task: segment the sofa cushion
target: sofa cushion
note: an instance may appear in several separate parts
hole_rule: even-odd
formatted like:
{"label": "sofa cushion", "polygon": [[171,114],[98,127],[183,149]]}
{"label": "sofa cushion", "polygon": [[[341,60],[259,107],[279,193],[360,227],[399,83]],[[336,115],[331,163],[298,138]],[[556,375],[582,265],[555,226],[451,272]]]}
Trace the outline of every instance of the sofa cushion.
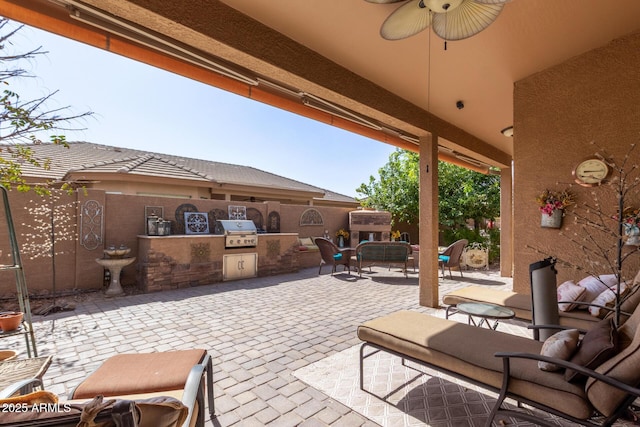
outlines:
{"label": "sofa cushion", "polygon": [[[618,352],[618,334],[613,319],[606,319],[601,321],[585,334],[579,345],[576,353],[569,361],[573,363],[591,369],[595,369]],[[565,373],[565,377],[567,381],[580,381],[586,378],[585,376],[572,369],[567,369]]]}
{"label": "sofa cushion", "polygon": [[565,312],[570,311],[576,308],[579,304],[560,302],[561,301],[581,301],[586,291],[586,289],[577,285],[572,281],[566,281],[557,287],[558,310]]}
{"label": "sofa cushion", "polygon": [[[606,289],[597,296],[592,302],[592,304],[608,307],[613,307],[616,301],[617,285]],[[596,306],[590,306],[588,309],[590,314],[593,316],[604,318],[605,316],[610,310],[602,309]],[[627,288],[625,283],[620,283],[620,298],[624,298],[627,293]]]}
{"label": "sofa cushion", "polygon": [[[588,276],[578,282],[577,285],[585,288],[585,294],[582,300],[589,303],[596,299],[602,292],[617,283],[617,277],[613,274],[606,275],[601,275],[597,277],[593,276]],[[584,309],[588,309],[587,305],[582,305],[577,308]]]}
{"label": "sofa cushion", "polygon": [[[557,332],[545,340],[541,350],[541,355],[560,359],[567,360],[573,355],[577,348],[580,335],[578,329],[570,329]],[[541,370],[548,371],[556,371],[562,369],[555,364],[543,361],[539,361],[538,366]]]}

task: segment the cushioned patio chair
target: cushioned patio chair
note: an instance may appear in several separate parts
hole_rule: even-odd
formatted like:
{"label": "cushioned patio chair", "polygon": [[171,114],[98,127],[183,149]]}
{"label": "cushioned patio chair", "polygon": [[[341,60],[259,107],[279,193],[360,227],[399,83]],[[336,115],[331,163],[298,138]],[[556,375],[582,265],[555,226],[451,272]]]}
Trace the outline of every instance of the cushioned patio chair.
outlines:
{"label": "cushioned patio chair", "polygon": [[[135,354],[121,354],[109,358],[84,380],[70,393],[68,401],[58,401],[57,396],[45,390],[26,394],[20,394],[27,384],[20,382],[0,392],[0,398],[12,399],[2,401],[17,404],[57,404],[61,411],[28,411],[11,413],[0,422],[4,426],[21,426],[26,425],[56,427],[83,425],[80,420],[94,419],[100,425],[111,425],[145,427],[180,427],[205,426],[205,391],[208,396],[209,415],[213,418],[214,410],[212,368],[211,358],[204,349]],[[39,378],[31,378],[32,386],[41,384]]]}
{"label": "cushioned patio chair", "polygon": [[453,243],[446,248],[443,252],[438,255],[438,262],[442,272],[442,278],[446,277],[445,276],[445,268],[448,268],[451,279],[452,278],[451,267],[457,268],[460,272],[462,278],[463,276],[462,271],[460,267],[460,261],[464,250],[468,243],[468,240],[462,239]]}
{"label": "cushioned patio chair", "polygon": [[336,266],[341,265],[348,270],[350,275],[350,269],[351,249],[340,249],[332,242],[324,238],[318,237],[314,240],[320,251],[321,255],[321,260],[318,274],[321,273],[322,266],[326,264],[332,266],[332,276],[336,271]]}

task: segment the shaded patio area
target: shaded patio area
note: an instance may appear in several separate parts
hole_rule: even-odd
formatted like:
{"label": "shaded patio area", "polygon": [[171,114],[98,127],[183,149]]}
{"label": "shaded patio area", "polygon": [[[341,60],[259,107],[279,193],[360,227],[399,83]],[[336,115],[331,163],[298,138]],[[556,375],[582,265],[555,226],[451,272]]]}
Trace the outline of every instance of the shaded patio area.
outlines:
{"label": "shaded patio area", "polygon": [[[464,412],[468,399],[493,400],[493,395],[485,392],[469,395],[453,412],[446,408],[453,404],[442,397],[424,396],[425,390],[441,389],[459,396],[462,389],[445,379],[411,373],[404,391],[395,389],[388,400],[395,411],[389,411],[376,397],[346,399],[322,389],[325,385],[315,383],[314,374],[329,382],[327,372],[339,372],[347,376],[357,376],[357,364],[346,370],[353,348],[360,343],[356,335],[356,327],[364,321],[402,309],[416,310],[444,317],[444,310],[418,306],[418,274],[411,270],[407,280],[399,269],[375,268],[361,279],[355,274],[318,275],[315,267],[293,274],[245,280],[178,290],[108,299],[100,296],[79,304],[74,312],[62,312],[44,317],[36,316],[35,321],[39,355],[53,355],[53,362],[45,376],[45,387],[63,397],[104,360],[118,353],[163,351],[177,349],[205,348],[213,358],[217,418],[207,421],[206,426],[256,425],[291,426],[299,425],[312,426],[334,425],[353,426],[397,425],[473,425],[483,421],[485,413]],[[441,279],[441,294],[472,284],[501,289],[511,289],[511,278],[501,278],[496,271],[464,271],[464,278]],[[501,323],[498,329],[517,333],[526,333],[522,322],[514,320]],[[406,375],[394,368],[387,385],[391,386]],[[9,347],[23,352],[24,344],[11,338]],[[336,378],[333,389],[345,386],[344,378]],[[398,363],[381,358],[378,363]],[[466,321],[465,317],[458,315],[457,320]]]}

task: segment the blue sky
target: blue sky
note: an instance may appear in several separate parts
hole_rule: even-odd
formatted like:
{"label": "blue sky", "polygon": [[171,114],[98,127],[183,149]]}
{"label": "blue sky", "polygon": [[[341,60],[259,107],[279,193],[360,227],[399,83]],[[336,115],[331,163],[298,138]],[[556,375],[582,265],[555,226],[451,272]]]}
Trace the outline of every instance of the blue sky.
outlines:
{"label": "blue sky", "polygon": [[71,107],[66,114],[93,111],[95,115],[80,124],[85,130],[65,133],[68,141],[83,141],[250,166],[333,191],[355,197],[357,188],[386,163],[394,147],[214,88],[186,78],[45,32],[25,26],[11,41],[22,50],[40,46],[49,53],[22,65],[36,78],[13,80],[10,89],[18,93],[23,100],[34,99],[58,90],[48,108]]}

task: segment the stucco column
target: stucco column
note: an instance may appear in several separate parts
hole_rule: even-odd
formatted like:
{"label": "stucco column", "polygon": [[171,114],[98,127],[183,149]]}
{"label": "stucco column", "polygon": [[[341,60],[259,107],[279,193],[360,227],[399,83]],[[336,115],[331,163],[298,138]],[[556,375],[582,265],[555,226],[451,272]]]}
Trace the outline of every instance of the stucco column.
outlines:
{"label": "stucco column", "polygon": [[512,167],[501,169],[500,196],[500,272],[502,277],[512,277],[513,273],[513,190]]}
{"label": "stucco column", "polygon": [[420,305],[430,307],[438,307],[439,303],[438,286],[438,263],[437,259],[438,247],[438,222],[438,139],[437,135],[429,135],[420,138],[420,171],[419,230],[420,238],[419,301]]}

